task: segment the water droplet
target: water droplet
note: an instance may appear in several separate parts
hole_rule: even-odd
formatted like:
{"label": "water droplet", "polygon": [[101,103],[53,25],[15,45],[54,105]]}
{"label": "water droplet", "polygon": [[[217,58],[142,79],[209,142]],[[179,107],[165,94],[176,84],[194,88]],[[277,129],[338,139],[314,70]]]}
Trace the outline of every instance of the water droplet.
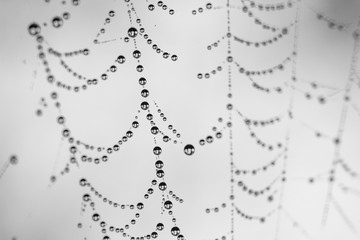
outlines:
{"label": "water droplet", "polygon": [[33,36],[37,35],[41,32],[41,28],[37,23],[33,23],[29,25],[28,30],[29,34]]}
{"label": "water droplet", "polygon": [[70,18],[70,13],[69,12],[65,12],[64,14],[63,12],[63,17],[66,21],[67,20]]}
{"label": "water droplet", "polygon": [[128,33],[129,37],[135,38],[137,36],[138,32],[136,28],[132,27],[128,29]]}
{"label": "water droplet", "polygon": [[158,127],[155,126],[151,128],[151,133],[155,135],[159,132],[159,131]]}
{"label": "water droplet", "polygon": [[157,160],[155,164],[156,168],[161,169],[163,166],[164,165],[162,161],[160,160],[158,160],[158,162]]}
{"label": "water droplet", "polygon": [[177,55],[172,55],[171,58],[174,62],[175,61],[178,59]]}
{"label": "water droplet", "polygon": [[153,119],[153,115],[149,113],[148,115],[147,113],[147,117],[146,115],[147,120],[152,120]]}
{"label": "water droplet", "polygon": [[162,153],[162,149],[158,146],[156,146],[155,148],[154,146],[153,153],[156,155],[160,155]]}
{"label": "water droplet", "polygon": [[164,228],[164,224],[162,223],[158,223],[156,227],[158,229],[156,230],[162,231]]}
{"label": "water droplet", "polygon": [[149,103],[147,102],[142,102],[140,106],[141,106],[141,109],[145,110],[149,109]]}
{"label": "water droplet", "polygon": [[100,219],[100,215],[96,213],[95,214],[94,213],[92,217],[93,221],[99,221]]}
{"label": "water droplet", "polygon": [[137,59],[141,57],[141,52],[139,50],[135,50],[133,53],[133,57]]}
{"label": "water droplet", "polygon": [[137,207],[139,210],[143,209],[144,205],[143,203],[139,202],[137,205]]}
{"label": "water droplet", "polygon": [[126,58],[122,55],[121,55],[117,58],[117,62],[121,64],[125,63]]}
{"label": "water droplet", "polygon": [[62,26],[63,24],[63,19],[61,17],[57,16],[55,17],[54,17],[52,21],[52,25],[56,28],[58,28]]}
{"label": "water droplet", "polygon": [[139,80],[139,84],[143,86],[145,85],[147,81],[146,80],[145,78],[141,77]]}
{"label": "water droplet", "polygon": [[18,163],[18,158],[14,155],[13,154],[10,158],[10,164],[15,165]]}
{"label": "water droplet", "polygon": [[195,152],[195,147],[193,145],[189,144],[187,144],[184,148],[184,150],[185,154],[190,156],[194,154]]}
{"label": "water droplet", "polygon": [[144,69],[145,68],[141,65],[138,65],[136,68],[138,72],[142,72]]}
{"label": "water droplet", "polygon": [[158,176],[156,177],[163,178],[165,174],[163,170],[157,170],[156,175]]}
{"label": "water droplet", "polygon": [[159,189],[162,191],[165,191],[167,187],[167,184],[165,182],[161,182],[159,185]]}
{"label": "water droplet", "polygon": [[136,128],[139,126],[139,123],[136,121],[135,120],[132,124],[133,127]]}
{"label": "water droplet", "polygon": [[115,72],[117,69],[117,67],[113,65],[110,67],[110,71],[112,72]]}
{"label": "water droplet", "polygon": [[171,230],[171,234],[174,236],[176,236],[180,234],[180,229],[179,228],[175,226],[175,228],[174,226]]}
{"label": "water droplet", "polygon": [[87,182],[86,179],[82,178],[84,179],[80,179],[79,183],[81,184],[79,185],[84,187],[85,186]]}
{"label": "water droplet", "polygon": [[142,90],[141,93],[142,97],[146,97],[145,98],[149,96],[149,91],[146,89]]}
{"label": "water droplet", "polygon": [[165,201],[164,205],[165,209],[169,210],[170,209],[172,208],[173,204],[171,201],[167,200],[168,201]]}
{"label": "water droplet", "polygon": [[84,194],[83,197],[83,201],[87,202],[91,200],[89,199],[91,199],[89,194]]}

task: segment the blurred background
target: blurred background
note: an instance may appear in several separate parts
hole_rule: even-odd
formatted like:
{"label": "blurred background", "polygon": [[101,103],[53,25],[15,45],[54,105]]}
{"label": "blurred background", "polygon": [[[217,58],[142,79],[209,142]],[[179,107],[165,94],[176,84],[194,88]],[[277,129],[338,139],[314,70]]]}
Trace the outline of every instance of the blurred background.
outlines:
{"label": "blurred background", "polygon": [[[358,38],[359,2],[354,0],[338,1],[323,0],[281,1],[263,0],[167,1],[137,0],[130,1],[40,0],[0,0],[1,31],[0,46],[1,89],[0,93],[0,239],[114,239],[146,236],[155,232],[158,223],[164,223],[164,230],[158,230],[158,239],[210,239],[292,239],[315,239],[319,240],[346,239],[360,239],[360,78],[358,72]],[[165,177],[157,177],[155,163],[159,158],[164,163]],[[135,209],[115,207],[109,201],[125,204],[135,203]],[[163,205],[168,198],[173,202],[172,215]],[[148,199],[143,198],[150,187],[155,190]],[[163,150],[158,157],[153,151],[156,145]],[[178,236],[170,230],[176,225],[181,230]],[[116,232],[116,227],[125,228],[126,236]],[[167,190],[159,190],[159,182],[166,182]],[[149,109],[140,109],[143,101],[148,101]],[[137,36],[132,38],[130,27],[136,28]],[[140,50],[141,58],[133,57],[135,49]],[[144,209],[137,210],[137,202],[145,203]],[[141,77],[146,79],[145,87],[138,84]],[[160,131],[156,135],[150,131],[156,125]],[[64,136],[63,129],[70,129],[70,137]],[[83,194],[91,194],[91,200],[86,202]],[[119,56],[125,56],[125,63],[117,60]],[[81,186],[81,178],[91,185]],[[241,67],[254,75],[241,73]],[[95,213],[100,214],[100,221],[93,217]],[[56,78],[49,84],[49,74]],[[147,119],[150,112],[153,116],[152,122]],[[140,73],[137,69],[138,65],[144,66]]]}

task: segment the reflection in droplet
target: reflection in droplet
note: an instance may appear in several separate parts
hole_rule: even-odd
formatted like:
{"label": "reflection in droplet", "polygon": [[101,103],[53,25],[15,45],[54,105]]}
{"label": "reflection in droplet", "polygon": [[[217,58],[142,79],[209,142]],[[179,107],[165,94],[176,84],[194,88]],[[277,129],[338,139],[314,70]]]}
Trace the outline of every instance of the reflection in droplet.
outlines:
{"label": "reflection in droplet", "polygon": [[55,17],[54,17],[52,21],[52,25],[56,28],[58,28],[62,26],[63,24],[63,19],[61,17],[57,16]]}
{"label": "reflection in droplet", "polygon": [[41,28],[37,23],[33,23],[29,25],[28,30],[29,34],[33,36],[34,36],[40,33],[41,32]]}
{"label": "reflection in droplet", "polygon": [[184,150],[185,154],[190,156],[194,154],[195,152],[195,147],[193,145],[189,144],[187,144],[184,148]]}
{"label": "reflection in droplet", "polygon": [[153,153],[156,155],[160,155],[162,153],[162,149],[158,146],[156,146],[155,148],[154,146]]}
{"label": "reflection in droplet", "polygon": [[174,236],[176,236],[180,234],[180,229],[179,228],[175,226],[175,228],[174,226],[171,230],[171,234]]}
{"label": "reflection in droplet", "polygon": [[125,63],[126,58],[122,55],[121,55],[117,58],[117,62],[121,64]]}
{"label": "reflection in droplet", "polygon": [[135,38],[137,36],[138,32],[136,28],[132,27],[128,29],[128,33],[129,37]]}

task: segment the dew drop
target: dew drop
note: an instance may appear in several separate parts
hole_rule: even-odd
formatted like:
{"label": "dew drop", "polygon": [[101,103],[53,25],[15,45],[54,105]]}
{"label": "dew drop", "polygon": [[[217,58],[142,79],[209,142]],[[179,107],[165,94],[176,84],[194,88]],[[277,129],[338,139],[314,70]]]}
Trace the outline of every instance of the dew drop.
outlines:
{"label": "dew drop", "polygon": [[171,230],[171,234],[174,236],[176,236],[180,234],[180,229],[179,228],[175,226],[175,228],[174,226]]}
{"label": "dew drop", "polygon": [[133,53],[133,57],[137,59],[141,57],[141,52],[139,50],[135,50]]}
{"label": "dew drop", "polygon": [[158,229],[156,230],[162,231],[164,228],[164,224],[162,223],[158,223],[156,227]]}
{"label": "dew drop", "polygon": [[142,102],[140,106],[141,106],[141,109],[145,110],[149,109],[149,103],[147,102]]}
{"label": "dew drop", "polygon": [[165,182],[161,182],[159,185],[159,189],[162,191],[165,191],[167,188],[167,184]]}
{"label": "dew drop", "polygon": [[36,23],[33,23],[29,25],[28,30],[29,34],[32,36],[38,35],[41,31],[41,27]]}
{"label": "dew drop", "polygon": [[61,17],[57,16],[55,17],[54,17],[52,21],[52,25],[56,28],[58,28],[62,26],[63,24],[63,19]]}
{"label": "dew drop", "polygon": [[94,213],[92,217],[93,221],[99,221],[100,219],[100,215],[96,213],[95,214]]}
{"label": "dew drop", "polygon": [[185,154],[190,156],[194,154],[195,152],[195,147],[193,145],[189,144],[187,144],[184,148],[184,150]]}
{"label": "dew drop", "polygon": [[164,205],[165,209],[170,210],[172,208],[173,204],[171,201],[167,200],[168,201],[165,201]]}
{"label": "dew drop", "polygon": [[138,32],[136,28],[132,27],[128,29],[128,33],[129,37],[135,38],[137,36]]}
{"label": "dew drop", "polygon": [[162,149],[158,146],[156,146],[155,148],[154,146],[153,153],[156,155],[160,155],[162,153]]}

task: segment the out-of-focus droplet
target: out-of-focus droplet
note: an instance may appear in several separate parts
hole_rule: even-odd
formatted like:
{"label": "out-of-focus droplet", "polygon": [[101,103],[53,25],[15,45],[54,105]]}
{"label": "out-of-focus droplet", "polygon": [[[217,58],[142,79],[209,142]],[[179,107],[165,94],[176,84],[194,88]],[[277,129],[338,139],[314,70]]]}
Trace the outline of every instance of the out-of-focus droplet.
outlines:
{"label": "out-of-focus droplet", "polygon": [[37,24],[37,23],[33,23],[29,25],[28,30],[29,34],[33,36],[37,35],[41,32],[41,28],[40,25]]}
{"label": "out-of-focus droplet", "polygon": [[154,146],[153,153],[156,155],[160,155],[162,153],[162,149],[158,146],[156,146],[155,148]]}
{"label": "out-of-focus droplet", "polygon": [[15,165],[18,163],[18,159],[17,156],[13,155],[10,157],[10,164]]}
{"label": "out-of-focus droplet", "polygon": [[54,17],[52,21],[52,25],[56,28],[58,28],[62,26],[63,24],[63,19],[61,17],[57,16],[55,17]]}
{"label": "out-of-focus droplet", "polygon": [[136,28],[132,27],[128,29],[128,33],[129,37],[135,38],[137,36],[138,32]]}

